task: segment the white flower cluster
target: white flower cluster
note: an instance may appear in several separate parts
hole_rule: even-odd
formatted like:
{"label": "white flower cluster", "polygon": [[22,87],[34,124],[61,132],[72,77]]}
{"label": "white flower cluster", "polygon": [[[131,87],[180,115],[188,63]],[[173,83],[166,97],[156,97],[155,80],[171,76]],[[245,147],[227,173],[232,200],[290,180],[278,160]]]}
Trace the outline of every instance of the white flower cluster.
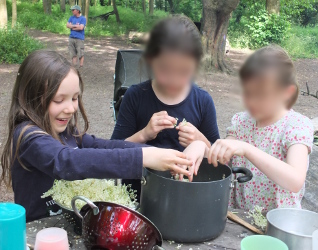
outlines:
{"label": "white flower cluster", "polygon": [[[43,198],[51,196],[55,201],[64,206],[71,209],[71,201],[74,196],[84,196],[92,201],[104,201],[111,202],[126,206],[133,209],[137,206],[135,202],[136,196],[135,191],[130,188],[130,186],[120,185],[116,186],[114,180],[85,179],[85,180],[70,181],[60,180],[55,180],[52,188],[45,193],[40,197]],[[85,202],[78,200],[76,203],[78,209],[82,208],[85,204]]]}

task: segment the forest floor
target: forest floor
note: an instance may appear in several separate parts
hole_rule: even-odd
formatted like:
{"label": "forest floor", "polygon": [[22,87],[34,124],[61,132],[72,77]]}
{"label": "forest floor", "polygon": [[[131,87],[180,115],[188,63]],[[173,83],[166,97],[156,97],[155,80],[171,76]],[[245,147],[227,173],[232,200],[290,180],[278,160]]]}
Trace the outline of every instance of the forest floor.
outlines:
{"label": "forest floor", "polygon": [[[94,134],[102,138],[110,138],[115,124],[112,116],[113,112],[110,108],[110,103],[113,97],[113,80],[117,49],[125,49],[136,48],[136,45],[128,43],[125,37],[105,37],[101,39],[86,38],[85,43],[85,60],[84,67],[81,72],[85,86],[83,97],[86,110],[90,124],[89,133]],[[238,78],[236,74],[230,76],[222,73],[199,74],[197,81],[198,85],[208,91],[212,96],[216,106],[218,122],[221,136],[224,136],[226,127],[230,124],[231,118],[235,113],[243,110],[240,99]],[[4,145],[7,132],[6,119],[11,97],[11,93],[18,70],[19,65],[12,65],[0,64],[0,153]],[[294,62],[298,72],[298,80],[302,90],[306,90],[305,82],[308,82],[309,87],[312,92],[318,91],[318,59],[301,59]],[[68,48],[68,36],[33,30],[29,30],[30,35],[46,44],[47,49],[55,50],[69,58]],[[313,97],[300,95],[297,103],[294,107],[295,110],[311,118],[318,117],[318,99]],[[232,66],[236,71],[250,52],[243,50],[232,50],[226,59]],[[0,201],[5,201],[12,200],[13,195],[0,185]]]}

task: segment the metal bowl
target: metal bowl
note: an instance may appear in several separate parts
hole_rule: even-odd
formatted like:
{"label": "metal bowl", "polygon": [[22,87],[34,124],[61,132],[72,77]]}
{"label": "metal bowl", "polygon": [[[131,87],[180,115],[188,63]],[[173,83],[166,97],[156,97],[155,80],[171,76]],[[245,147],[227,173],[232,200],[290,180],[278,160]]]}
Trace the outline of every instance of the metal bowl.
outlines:
{"label": "metal bowl", "polygon": [[280,208],[272,210],[267,213],[267,229],[266,234],[277,238],[281,240],[287,244],[290,250],[308,250],[312,249],[312,235],[314,231],[318,229],[318,214],[314,212],[306,210],[291,208]]}
{"label": "metal bowl", "polygon": [[81,235],[82,233],[82,222],[72,209],[68,208],[61,204],[57,201],[55,199],[55,203],[62,209],[62,213],[65,219],[72,225],[74,225],[74,231],[77,235]]}
{"label": "metal bowl", "polygon": [[[74,225],[74,232],[78,235],[82,235],[82,222],[80,218],[75,214],[74,210],[67,207],[66,207],[57,201],[55,200],[54,202],[61,208],[63,216],[67,220],[69,224]],[[132,210],[136,210],[136,212],[139,208],[139,205],[136,201],[136,207]]]}

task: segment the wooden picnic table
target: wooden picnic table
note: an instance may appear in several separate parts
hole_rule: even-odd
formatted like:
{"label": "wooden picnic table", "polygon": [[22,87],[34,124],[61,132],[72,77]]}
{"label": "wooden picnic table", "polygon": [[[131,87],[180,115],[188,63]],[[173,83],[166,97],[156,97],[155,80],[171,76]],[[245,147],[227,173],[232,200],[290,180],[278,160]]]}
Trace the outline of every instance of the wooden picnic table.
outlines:
{"label": "wooden picnic table", "polygon": [[[225,229],[221,235],[217,238],[213,240],[206,242],[194,244],[186,244],[164,241],[162,247],[167,250],[183,249],[190,250],[209,250],[207,249],[216,250],[240,250],[240,243],[243,238],[249,235],[255,234],[247,229],[240,225],[234,222],[227,220]],[[86,249],[80,236],[76,235],[73,230],[73,225],[70,225],[62,215],[60,215],[27,223],[27,240],[28,244],[34,245],[37,232],[44,228],[53,227],[59,227],[64,229],[67,231],[69,240],[71,244],[70,250],[75,250]],[[235,212],[238,216],[246,221],[250,222],[250,219],[246,217],[248,215],[242,210],[235,209],[230,211]]]}

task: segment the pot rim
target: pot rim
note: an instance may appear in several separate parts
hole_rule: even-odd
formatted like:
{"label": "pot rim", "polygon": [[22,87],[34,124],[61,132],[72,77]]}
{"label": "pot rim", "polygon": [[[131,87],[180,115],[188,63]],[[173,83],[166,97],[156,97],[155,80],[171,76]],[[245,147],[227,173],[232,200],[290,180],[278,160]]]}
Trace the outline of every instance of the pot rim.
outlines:
{"label": "pot rim", "polygon": [[297,236],[306,238],[311,239],[312,237],[312,235],[305,235],[305,234],[289,232],[273,224],[269,217],[271,214],[276,212],[280,210],[283,212],[283,210],[303,211],[301,212],[316,214],[318,217],[318,213],[308,210],[304,209],[294,208],[277,208],[269,211],[266,215],[267,222],[273,227],[283,232],[284,233]]}
{"label": "pot rim", "polygon": [[152,169],[146,168],[144,169],[148,172],[149,172],[154,175],[161,178],[166,180],[175,182],[179,183],[188,184],[201,184],[201,185],[205,183],[207,184],[210,183],[215,183],[223,181],[231,177],[233,173],[231,167],[230,167],[226,165],[222,165],[230,169],[231,172],[232,173],[223,179],[215,180],[211,181],[197,182],[188,182],[176,180],[173,178],[169,178],[156,174]]}

